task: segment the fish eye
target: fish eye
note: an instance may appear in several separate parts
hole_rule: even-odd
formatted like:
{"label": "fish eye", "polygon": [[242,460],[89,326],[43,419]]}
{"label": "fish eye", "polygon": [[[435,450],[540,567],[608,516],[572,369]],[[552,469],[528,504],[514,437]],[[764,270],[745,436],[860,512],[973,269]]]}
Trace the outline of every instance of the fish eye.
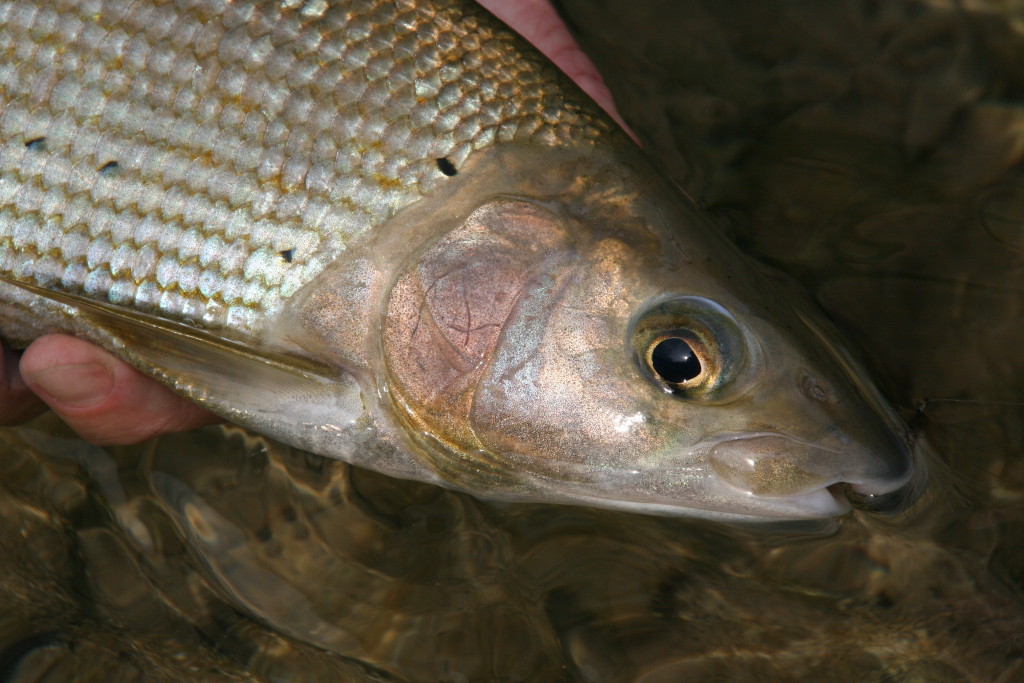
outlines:
{"label": "fish eye", "polygon": [[746,365],[747,350],[744,338],[734,318],[717,303],[701,297],[678,296],[658,301],[641,312],[631,325],[631,340],[635,361],[644,376],[669,393],[685,399],[708,401],[725,400],[734,393],[730,386]]}
{"label": "fish eye", "polygon": [[651,348],[649,361],[653,371],[664,380],[670,384],[678,384],[687,382],[699,377],[703,369],[699,358],[689,343],[683,338],[672,336],[657,341]]}

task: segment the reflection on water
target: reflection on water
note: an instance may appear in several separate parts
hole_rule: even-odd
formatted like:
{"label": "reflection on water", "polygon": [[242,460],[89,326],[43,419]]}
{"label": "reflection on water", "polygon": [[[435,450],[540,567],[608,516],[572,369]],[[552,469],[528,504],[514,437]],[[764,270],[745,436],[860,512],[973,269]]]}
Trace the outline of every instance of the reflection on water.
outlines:
{"label": "reflection on water", "polygon": [[1024,325],[1024,175],[1018,165],[1024,149],[1024,25],[1012,4],[946,3],[797,2],[564,0],[563,5],[612,80],[625,114],[668,167],[744,244],[803,282],[850,336],[891,397],[932,447],[932,479],[927,496],[900,518],[850,515],[835,532],[753,530],[568,507],[489,504],[429,486],[393,480],[300,453],[228,427],[169,437],[135,448],[94,448],[72,438],[51,420],[2,434],[0,473],[0,680],[207,680],[610,681],[1011,681],[1024,679]]}
{"label": "reflection on water", "polygon": [[229,427],[160,439],[143,447],[108,449],[84,446],[50,421],[8,436],[3,464],[3,585],[5,661],[26,681],[62,666],[88,669],[94,680],[112,680],[110,671],[213,678],[252,675],[281,680],[710,680],[746,676],[750,680],[824,679],[965,680],[959,670],[989,681],[1012,665],[1024,624],[1019,603],[1024,528],[1007,503],[976,511],[958,501],[933,499],[907,520],[847,519],[833,536],[739,530],[711,524],[551,506],[493,506],[427,485],[398,481],[272,444]]}

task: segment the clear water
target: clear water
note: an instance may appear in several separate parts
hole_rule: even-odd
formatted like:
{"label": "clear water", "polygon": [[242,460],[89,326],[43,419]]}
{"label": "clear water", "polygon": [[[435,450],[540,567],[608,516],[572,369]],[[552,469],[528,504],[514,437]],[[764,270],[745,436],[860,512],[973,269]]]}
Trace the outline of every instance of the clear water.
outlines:
{"label": "clear water", "polygon": [[891,519],[854,513],[834,529],[755,530],[556,506],[495,506],[425,485],[398,481],[309,456],[226,427],[164,438],[135,448],[86,447],[51,420],[3,433],[0,449],[0,680],[561,681],[1024,681],[1024,171],[1024,22],[1015,3],[829,2],[563,0],[562,6],[607,75],[623,110],[651,151],[747,248],[800,280],[841,325],[889,395],[934,451],[929,491],[909,512]]}

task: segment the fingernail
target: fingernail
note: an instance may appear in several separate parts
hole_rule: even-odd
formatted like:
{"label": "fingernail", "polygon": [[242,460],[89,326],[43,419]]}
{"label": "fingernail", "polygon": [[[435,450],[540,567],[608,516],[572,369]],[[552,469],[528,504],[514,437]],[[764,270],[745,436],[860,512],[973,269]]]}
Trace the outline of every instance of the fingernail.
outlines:
{"label": "fingernail", "polygon": [[97,363],[57,366],[46,369],[27,376],[26,379],[34,385],[33,389],[45,399],[49,398],[67,407],[82,408],[97,404],[106,398],[113,389],[114,379],[111,370],[105,366]]}

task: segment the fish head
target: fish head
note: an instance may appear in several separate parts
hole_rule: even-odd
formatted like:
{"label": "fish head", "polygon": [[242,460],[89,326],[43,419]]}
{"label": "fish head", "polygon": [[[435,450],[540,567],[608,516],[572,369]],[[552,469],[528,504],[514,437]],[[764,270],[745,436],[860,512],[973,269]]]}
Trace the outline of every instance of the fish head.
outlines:
{"label": "fish head", "polygon": [[535,180],[480,199],[398,267],[383,304],[381,391],[416,451],[445,484],[488,497],[594,505],[643,512],[743,520],[821,518],[844,514],[851,506],[844,492],[878,500],[902,488],[911,477],[912,437],[835,337],[819,312],[799,302],[726,241],[693,204],[645,170],[593,165],[563,166],[561,181]]}

